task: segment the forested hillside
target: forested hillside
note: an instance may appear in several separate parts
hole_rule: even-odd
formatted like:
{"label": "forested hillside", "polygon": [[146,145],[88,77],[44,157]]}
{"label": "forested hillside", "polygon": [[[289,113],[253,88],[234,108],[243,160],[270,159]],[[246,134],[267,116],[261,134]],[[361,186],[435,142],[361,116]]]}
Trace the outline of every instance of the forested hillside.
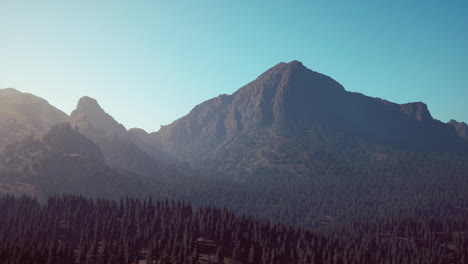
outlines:
{"label": "forested hillside", "polygon": [[76,196],[53,196],[43,205],[28,197],[1,196],[0,204],[0,262],[5,264],[42,263],[52,264],[59,263],[181,263],[243,263],[247,264],[262,263],[318,263],[329,264],[350,263],[363,264],[367,263],[398,264],[405,263],[424,264],[451,263],[464,264],[468,259],[468,219],[464,217],[442,220],[434,216],[415,218],[402,215],[399,222],[383,219],[373,223],[351,223],[318,233],[236,215],[224,209],[206,208],[193,209],[190,204],[171,200],[141,200],[133,198],[122,198],[118,201],[100,199],[94,200]]}
{"label": "forested hillside", "polygon": [[[468,213],[468,159],[458,155],[405,151],[378,145],[327,130],[321,131],[317,129],[297,140],[306,143],[302,145],[285,137],[281,149],[274,145],[263,144],[260,138],[258,142],[264,152],[274,153],[279,163],[272,168],[259,171],[240,171],[229,177],[210,177],[209,173],[205,177],[183,178],[167,182],[161,186],[152,184],[148,181],[145,186],[153,186],[154,193],[191,201],[193,204],[223,206],[258,217],[304,227],[314,227],[321,226],[323,222],[331,222],[356,221],[372,219],[376,217],[395,216],[402,214],[417,216],[422,213],[442,214],[448,217],[457,209]],[[282,163],[281,160],[303,158],[307,154],[307,163]],[[250,160],[249,153],[244,153],[242,159]],[[267,162],[261,158],[257,163]],[[301,149],[301,151],[289,151],[292,149]]]}
{"label": "forested hillside", "polygon": [[[139,197],[169,198],[187,200],[198,206],[209,206],[226,207],[237,212],[264,219],[270,219],[286,224],[306,228],[320,228],[327,225],[334,225],[351,221],[367,221],[382,217],[398,217],[401,213],[415,218],[434,213],[449,218],[458,213],[468,213],[468,162],[466,158],[454,155],[442,155],[435,153],[419,153],[402,151],[386,147],[371,145],[364,141],[333,134],[330,130],[315,134],[316,139],[307,151],[314,154],[308,159],[313,170],[304,168],[301,163],[280,165],[293,171],[290,175],[274,169],[252,172],[245,172],[223,177],[217,174],[174,173],[187,170],[180,166],[170,170],[154,170],[154,174],[145,177],[125,171],[112,169],[104,164],[104,158],[96,144],[64,123],[55,127],[42,137],[34,137],[9,145],[0,157],[0,191],[34,195],[41,199],[59,193],[85,194],[92,197],[105,197],[115,199],[123,195]],[[279,155],[303,155],[296,152],[288,152],[289,145],[283,150],[266,145]],[[111,153],[118,156],[121,150],[116,147]]]}

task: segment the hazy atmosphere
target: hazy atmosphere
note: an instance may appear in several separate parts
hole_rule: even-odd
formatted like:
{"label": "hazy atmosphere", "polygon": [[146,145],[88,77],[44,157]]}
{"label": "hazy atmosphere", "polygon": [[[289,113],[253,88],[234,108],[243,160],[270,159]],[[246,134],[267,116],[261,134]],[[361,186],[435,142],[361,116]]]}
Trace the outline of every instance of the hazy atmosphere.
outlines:
{"label": "hazy atmosphere", "polygon": [[466,1],[410,1],[388,1],[384,4],[373,1],[346,2],[312,1],[279,2],[263,1],[51,1],[0,0],[0,88],[11,87],[40,96],[68,114],[74,109],[79,98],[86,95],[96,98],[105,109],[128,128],[140,127],[152,132],[186,114],[198,103],[224,93],[230,94],[254,79],[265,70],[282,61],[301,60],[306,67],[333,77],[349,91],[354,91],[400,103],[424,101],[434,117],[445,122],[453,118],[459,121],[468,121],[468,51],[468,5]]}
{"label": "hazy atmosphere", "polygon": [[468,264],[468,1],[220,1],[0,0],[0,264],[427,264]]}

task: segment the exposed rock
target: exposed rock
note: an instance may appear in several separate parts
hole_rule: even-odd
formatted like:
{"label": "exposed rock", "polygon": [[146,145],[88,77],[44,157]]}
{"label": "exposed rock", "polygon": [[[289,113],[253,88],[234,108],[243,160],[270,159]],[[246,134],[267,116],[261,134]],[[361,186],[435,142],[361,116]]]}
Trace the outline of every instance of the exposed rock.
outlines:
{"label": "exposed rock", "polygon": [[458,134],[461,138],[468,141],[468,125],[464,122],[458,122],[455,120],[450,120],[448,123],[454,127]]}

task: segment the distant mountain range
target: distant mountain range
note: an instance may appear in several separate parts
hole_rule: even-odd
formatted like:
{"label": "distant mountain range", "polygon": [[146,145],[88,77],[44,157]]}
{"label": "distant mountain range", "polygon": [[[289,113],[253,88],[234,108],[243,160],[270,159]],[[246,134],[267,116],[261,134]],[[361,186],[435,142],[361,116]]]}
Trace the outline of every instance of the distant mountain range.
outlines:
{"label": "distant mountain range", "polygon": [[0,90],[0,101],[4,102],[0,107],[0,169],[0,192],[11,192],[41,195],[62,192],[85,193],[89,195],[121,195],[128,194],[128,190],[139,190],[135,179],[143,177],[162,179],[181,174],[163,153],[142,142],[133,132],[129,132],[102,109],[94,99],[87,97],[80,98],[76,109],[68,116],[39,97],[9,88]]}
{"label": "distant mountain range", "polygon": [[[16,200],[11,196],[1,196],[0,225],[6,227],[0,235],[0,258],[22,264],[30,259],[43,263],[83,261],[100,264],[103,259],[120,263],[142,262],[144,258],[159,259],[164,263],[186,263],[190,259],[212,263],[263,263],[461,263],[467,259],[468,221],[468,125],[454,120],[444,123],[434,119],[423,102],[399,104],[346,91],[338,82],[327,76],[308,69],[297,61],[276,65],[231,95],[221,95],[199,104],[186,115],[152,134],[138,128],[128,129],[103,110],[95,99],[86,96],[80,99],[74,111],[67,115],[39,97],[9,88],[0,90],[0,193],[23,194],[36,197],[40,203],[25,197]],[[316,230],[316,238],[309,233],[282,224]],[[101,224],[91,223],[90,219],[100,219]],[[36,239],[24,238],[29,231]],[[181,199],[194,205],[193,216],[191,207]]]}
{"label": "distant mountain range", "polygon": [[[3,190],[15,189],[11,183],[22,183],[22,179],[36,177],[51,172],[42,168],[53,165],[60,166],[57,170],[70,175],[91,175],[90,169],[95,169],[103,175],[117,175],[125,181],[135,177],[147,177],[161,180],[202,172],[219,178],[233,176],[236,181],[258,175],[280,175],[284,178],[306,178],[330,170],[329,166],[342,170],[362,161],[388,163],[404,152],[450,154],[464,157],[468,155],[468,128],[466,124],[453,121],[446,123],[433,119],[426,105],[420,102],[399,105],[384,100],[346,91],[339,83],[327,76],[308,69],[298,60],[287,63],[279,63],[231,95],[221,95],[198,105],[185,116],[153,133],[136,128],[128,130],[100,107],[96,100],[86,96],[80,99],[75,110],[68,116],[39,97],[9,88],[0,90],[0,166],[10,180]],[[29,180],[24,182],[27,186],[34,185],[34,181]],[[16,178],[11,175],[21,175]]]}

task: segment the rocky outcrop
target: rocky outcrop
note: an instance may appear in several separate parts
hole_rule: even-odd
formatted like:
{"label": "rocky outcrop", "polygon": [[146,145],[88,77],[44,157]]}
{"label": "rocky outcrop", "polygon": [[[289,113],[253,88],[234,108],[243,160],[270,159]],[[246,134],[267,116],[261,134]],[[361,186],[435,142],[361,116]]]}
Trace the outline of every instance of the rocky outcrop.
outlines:
{"label": "rocky outcrop", "polygon": [[70,118],[73,125],[79,128],[81,132],[88,136],[95,137],[107,136],[123,138],[127,138],[127,130],[123,125],[119,123],[111,116],[103,110],[95,99],[86,96],[81,98],[78,102],[76,109],[71,113]]}
{"label": "rocky outcrop", "polygon": [[458,135],[463,139],[468,141],[468,125],[464,122],[458,122],[455,120],[451,120],[447,123],[451,125],[455,128],[455,129]]}

